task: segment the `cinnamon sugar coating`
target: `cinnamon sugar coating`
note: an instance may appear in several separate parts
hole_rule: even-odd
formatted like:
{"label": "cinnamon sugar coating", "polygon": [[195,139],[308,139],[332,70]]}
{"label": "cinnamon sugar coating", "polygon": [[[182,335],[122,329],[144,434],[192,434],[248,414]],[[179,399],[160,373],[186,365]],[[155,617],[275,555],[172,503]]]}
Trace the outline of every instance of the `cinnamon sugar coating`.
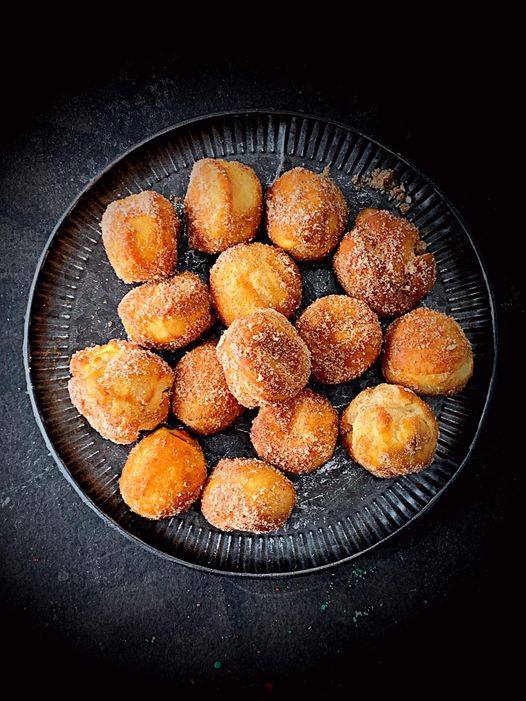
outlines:
{"label": "cinnamon sugar coating", "polygon": [[118,305],[118,313],[130,340],[147,348],[166,349],[175,350],[185,346],[199,338],[213,323],[210,294],[207,286],[196,274],[186,271],[166,280],[146,283],[129,291]]}
{"label": "cinnamon sugar coating", "polygon": [[156,355],[127,341],[113,339],[104,345],[89,347],[77,352],[72,356],[70,364],[71,377],[68,387],[72,403],[102,437],[120,444],[127,444],[136,440],[141,431],[153,429],[168,417],[173,381],[173,371],[166,362]]}
{"label": "cinnamon sugar coating", "polygon": [[179,218],[173,206],[165,197],[154,191],[144,191],[110,203],[104,213],[101,221],[102,237],[103,243],[110,262],[118,277],[126,283],[141,282],[166,277],[174,272],[177,262],[177,243],[180,226]]}
{"label": "cinnamon sugar coating", "polygon": [[243,408],[229,391],[222,368],[217,358],[215,343],[209,342],[195,348],[184,355],[174,369],[174,382],[172,408],[175,416],[198,434],[209,435],[223,430],[233,423],[238,416],[243,412]]}
{"label": "cinnamon sugar coating", "polygon": [[235,320],[223,334],[217,346],[217,357],[222,366],[229,389],[242,405],[249,408],[291,399],[303,389],[308,381],[311,367],[309,350],[289,321],[280,313],[272,309],[257,310],[246,317]]}
{"label": "cinnamon sugar coating", "polygon": [[438,424],[434,414],[427,404],[409,389],[397,385],[381,384],[361,391],[351,402],[342,415],[341,424],[342,443],[353,459],[375,476],[390,478],[417,472],[428,466],[433,460],[438,438]]}
{"label": "cinnamon sugar coating", "polygon": [[302,288],[301,276],[295,262],[280,248],[257,242],[234,246],[221,253],[210,272],[210,286],[215,307],[223,323],[228,326],[234,319],[245,316],[258,309],[274,308],[288,318],[295,312],[301,302]]}
{"label": "cinnamon sugar coating", "polygon": [[210,476],[203,492],[201,507],[203,515],[213,526],[224,531],[236,530],[257,533],[269,532],[281,528],[287,520],[296,502],[296,493],[293,485],[281,472],[266,463],[256,459],[221,459]]}
{"label": "cinnamon sugar coating", "polygon": [[186,511],[199,496],[207,477],[206,465],[203,453],[197,441],[184,431],[174,429],[160,428],[142,439],[131,451],[123,469],[119,483],[120,492],[123,499],[132,511],[146,518],[157,519],[167,518]]}
{"label": "cinnamon sugar coating", "polygon": [[357,299],[353,299],[344,295],[328,295],[314,301],[300,316],[296,325],[298,332],[307,345],[311,353],[313,377],[320,382],[328,384],[336,384],[352,380],[360,375],[373,364],[381,352],[382,334],[378,317],[366,304]]}
{"label": "cinnamon sugar coating", "polygon": [[348,215],[348,209],[342,193],[335,183],[325,174],[319,174],[302,167],[298,167],[284,173],[268,190],[266,196],[268,234],[273,243],[287,251],[290,255],[299,260],[318,260],[324,257],[336,246],[344,231]]}
{"label": "cinnamon sugar coating", "polygon": [[185,199],[185,210],[188,221],[188,232],[190,247],[206,253],[218,253],[233,245],[251,240],[255,235],[261,219],[262,205],[262,189],[258,178],[253,170],[240,162],[206,158],[198,161],[193,166]]}
{"label": "cinnamon sugar coating", "polygon": [[434,287],[436,276],[434,257],[429,253],[423,253],[425,246],[419,237],[418,229],[407,220],[395,216],[384,210],[364,209],[357,216],[354,228],[343,238],[333,260],[334,269],[339,282],[348,294],[365,302],[380,316],[390,316],[402,314],[416,305]]}
{"label": "cinnamon sugar coating", "polygon": [[432,395],[449,395],[459,392],[465,387],[473,372],[473,354],[471,346],[459,324],[451,317],[430,309],[421,307],[403,316],[392,323],[386,332],[382,364],[383,375],[387,381],[406,386],[421,394]]}
{"label": "cinnamon sugar coating", "polygon": [[251,440],[258,456],[282,469],[295,474],[310,473],[329,460],[334,452],[338,436],[338,414],[327,399],[309,389],[305,389],[290,401],[262,407],[253,422],[251,432]]}

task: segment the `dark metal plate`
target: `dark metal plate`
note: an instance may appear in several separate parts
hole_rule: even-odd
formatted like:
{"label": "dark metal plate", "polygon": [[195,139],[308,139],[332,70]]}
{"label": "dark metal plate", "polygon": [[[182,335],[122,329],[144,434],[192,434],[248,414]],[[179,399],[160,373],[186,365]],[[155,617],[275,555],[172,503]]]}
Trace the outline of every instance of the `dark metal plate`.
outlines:
{"label": "dark metal plate", "polygon": [[[277,575],[311,571],[347,560],[389,538],[425,510],[446,487],[468,459],[481,426],[493,384],[496,344],[494,310],[490,288],[476,248],[454,209],[429,178],[394,153],[351,128],[330,121],[297,114],[270,112],[252,112],[209,116],[186,122],[155,136],[126,153],[90,184],[66,213],[51,236],[37,268],[28,305],[24,349],[29,391],[39,427],[60,469],[84,499],[104,520],[159,554],[187,565],[238,575]],[[461,325],[475,348],[475,374],[465,391],[454,397],[429,400],[440,421],[440,440],[434,465],[420,474],[393,480],[378,480],[352,462],[339,445],[333,459],[314,474],[293,478],[298,492],[298,506],[283,530],[270,535],[224,534],[209,526],[196,506],[187,514],[158,522],[147,521],[131,513],[118,494],[118,478],[130,448],[105,441],[79,415],[69,401],[67,389],[69,357],[75,350],[125,335],[116,312],[117,304],[129,288],[117,279],[104,253],[99,230],[100,216],[110,201],[144,189],[154,189],[173,199],[184,197],[193,161],[206,156],[238,159],[254,168],[265,188],[283,171],[300,164],[319,172],[327,166],[347,198],[351,223],[358,210],[369,205],[396,210],[386,195],[369,188],[356,189],[350,179],[369,173],[375,168],[393,168],[413,202],[407,217],[418,226],[437,262],[439,280],[424,304],[452,315]],[[210,469],[223,456],[254,456],[248,434],[254,413],[247,411],[230,430],[201,440]],[[321,264],[300,264],[304,283],[302,309],[319,296],[341,291],[333,276],[330,258]],[[382,381],[377,364],[358,380],[331,388],[318,387],[340,412],[362,388]],[[206,278],[215,258],[189,250],[184,236],[178,269],[191,269]],[[183,353],[165,354],[171,364]]]}

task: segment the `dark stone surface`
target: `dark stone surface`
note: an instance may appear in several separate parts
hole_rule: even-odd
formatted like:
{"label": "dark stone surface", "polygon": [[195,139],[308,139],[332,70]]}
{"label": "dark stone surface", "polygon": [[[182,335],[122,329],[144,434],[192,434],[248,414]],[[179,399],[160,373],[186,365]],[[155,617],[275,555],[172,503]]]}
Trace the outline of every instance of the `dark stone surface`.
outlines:
{"label": "dark stone surface", "polygon": [[[507,677],[515,654],[507,642],[515,615],[520,585],[514,572],[518,556],[520,455],[514,451],[511,435],[521,410],[518,398],[509,392],[520,354],[510,335],[525,318],[518,262],[508,253],[520,236],[518,229],[501,231],[502,204],[494,119],[478,81],[456,69],[447,74],[440,96],[415,76],[404,92],[397,83],[356,85],[344,68],[327,74],[307,61],[278,58],[265,64],[242,56],[196,61],[195,57],[161,53],[145,58],[102,57],[96,65],[76,56],[76,71],[59,73],[59,54],[47,56],[44,67],[22,75],[34,89],[21,91],[3,137],[0,177],[1,307],[2,467],[0,471],[1,577],[2,627],[9,644],[9,660],[31,660],[32,672],[22,682],[60,690],[67,670],[84,689],[197,688],[242,689],[275,696],[292,687],[333,695],[376,682],[384,673],[411,668],[433,676],[435,686],[460,671],[467,681]],[[108,527],[77,498],[48,455],[31,413],[22,364],[23,320],[31,278],[40,252],[56,220],[82,187],[119,153],[144,137],[187,117],[223,109],[270,106],[330,116],[358,127],[404,154],[431,176],[459,208],[486,258],[497,297],[501,328],[501,366],[494,404],[474,457],[449,492],[423,517],[386,545],[350,564],[319,575],[280,580],[252,581],[209,575],[182,568],[147,553]],[[512,246],[501,246],[504,236],[512,238]]]}

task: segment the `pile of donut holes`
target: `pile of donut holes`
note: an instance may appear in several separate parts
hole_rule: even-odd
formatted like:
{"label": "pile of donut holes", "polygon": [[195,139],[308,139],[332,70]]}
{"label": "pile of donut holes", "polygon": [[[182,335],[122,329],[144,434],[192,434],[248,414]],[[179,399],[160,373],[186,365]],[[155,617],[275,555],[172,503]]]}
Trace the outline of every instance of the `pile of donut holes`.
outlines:
{"label": "pile of donut holes", "polygon": [[[217,529],[263,533],[283,527],[297,501],[294,485],[284,474],[301,475],[315,470],[332,458],[339,436],[350,457],[376,477],[391,478],[422,470],[433,461],[439,428],[432,409],[418,395],[450,395],[462,390],[474,371],[471,345],[455,319],[422,306],[415,308],[435,284],[435,262],[412,223],[385,210],[362,209],[347,232],[349,212],[343,194],[329,175],[298,167],[283,173],[264,194],[256,172],[240,162],[206,158],[194,163],[183,205],[190,248],[217,256],[207,282],[190,271],[177,272],[177,245],[183,229],[182,217],[168,199],[150,190],[110,203],[101,220],[102,237],[107,256],[118,277],[128,284],[139,283],[120,301],[118,312],[128,338],[80,350],[71,358],[70,398],[78,410],[104,438],[124,445],[138,440],[141,431],[152,431],[133,446],[120,477],[120,494],[132,511],[148,519],[162,519],[184,512],[200,497],[203,516]],[[221,459],[209,476],[198,437],[219,432],[231,425],[246,408],[257,409],[250,435],[257,458]],[[302,297],[302,277],[298,263],[321,260],[330,254],[343,293],[318,298],[296,318]],[[339,417],[330,401],[307,385],[310,379],[327,386],[352,381],[364,373],[380,356],[385,383],[360,391]],[[153,351],[182,349],[194,344],[173,368]],[[199,341],[218,318],[225,328],[220,337]],[[171,411],[186,428],[171,429],[164,425]],[[268,242],[252,242],[264,219]],[[384,334],[380,320],[390,321]]]}

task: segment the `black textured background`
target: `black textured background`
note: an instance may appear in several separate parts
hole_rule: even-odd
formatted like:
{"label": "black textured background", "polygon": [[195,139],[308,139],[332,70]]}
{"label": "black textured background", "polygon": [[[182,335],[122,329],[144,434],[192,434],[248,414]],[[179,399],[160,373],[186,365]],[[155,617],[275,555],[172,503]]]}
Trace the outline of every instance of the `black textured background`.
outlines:
{"label": "black textured background", "polygon": [[[252,698],[311,693],[328,698],[350,697],[363,689],[378,690],[383,678],[392,693],[496,684],[502,693],[517,669],[519,647],[513,640],[518,628],[522,560],[519,477],[523,468],[516,435],[522,406],[513,390],[521,360],[517,332],[525,316],[519,259],[513,252],[523,234],[521,226],[507,226],[509,174],[502,155],[509,152],[508,115],[512,110],[500,63],[466,49],[461,36],[433,45],[424,40],[410,46],[423,60],[408,62],[393,43],[377,65],[350,43],[339,49],[274,49],[264,55],[247,51],[168,49],[166,42],[109,42],[103,31],[94,43],[69,34],[55,45],[39,34],[30,39],[24,63],[2,54],[4,107],[0,170],[1,363],[0,576],[0,623],[6,650],[3,661],[7,675],[19,666],[18,689],[61,692],[91,691],[102,697],[139,691],[167,695],[215,689]],[[426,515],[391,542],[354,562],[320,575],[280,580],[250,581],[203,574],[177,566],[150,555],[104,525],[74,494],[47,453],[31,412],[22,365],[22,328],[29,287],[38,256],[56,220],[82,187],[120,152],[152,133],[185,118],[208,112],[246,107],[283,108],[323,115],[352,124],[406,156],[433,178],[460,210],[484,255],[496,293],[500,325],[501,362],[494,405],[474,457],[446,496]],[[360,61],[371,69],[357,71]]]}

